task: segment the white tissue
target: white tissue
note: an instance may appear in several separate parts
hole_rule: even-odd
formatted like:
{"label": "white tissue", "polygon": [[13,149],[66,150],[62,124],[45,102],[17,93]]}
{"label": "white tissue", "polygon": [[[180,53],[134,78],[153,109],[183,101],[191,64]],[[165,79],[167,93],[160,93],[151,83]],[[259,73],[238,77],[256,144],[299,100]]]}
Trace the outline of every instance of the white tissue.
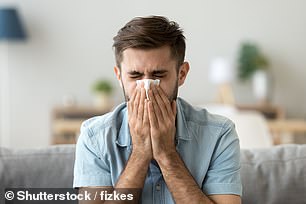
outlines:
{"label": "white tissue", "polygon": [[160,80],[158,79],[152,80],[154,79],[145,79],[141,80],[136,80],[136,82],[137,86],[141,84],[142,81],[144,83],[144,87],[146,91],[146,95],[147,99],[149,99],[148,95],[148,91],[150,87],[150,85],[151,83],[155,85],[159,85],[160,84]]}

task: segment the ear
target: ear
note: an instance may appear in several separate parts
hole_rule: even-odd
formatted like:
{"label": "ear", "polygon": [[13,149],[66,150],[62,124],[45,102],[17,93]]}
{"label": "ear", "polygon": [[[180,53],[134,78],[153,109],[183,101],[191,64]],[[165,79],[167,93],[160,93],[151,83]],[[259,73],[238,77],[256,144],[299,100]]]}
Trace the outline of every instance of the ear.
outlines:
{"label": "ear", "polygon": [[121,72],[120,68],[115,66],[114,69],[115,74],[121,88],[122,88],[121,73]]}
{"label": "ear", "polygon": [[178,76],[178,84],[179,86],[183,85],[189,71],[190,67],[189,68],[189,64],[188,62],[184,62],[180,67],[178,73],[179,71]]}

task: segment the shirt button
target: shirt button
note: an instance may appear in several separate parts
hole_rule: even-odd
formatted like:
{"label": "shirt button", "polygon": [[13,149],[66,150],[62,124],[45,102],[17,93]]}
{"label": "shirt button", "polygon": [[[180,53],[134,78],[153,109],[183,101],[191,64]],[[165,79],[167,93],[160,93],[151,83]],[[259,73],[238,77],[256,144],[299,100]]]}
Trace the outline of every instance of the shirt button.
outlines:
{"label": "shirt button", "polygon": [[161,184],[159,182],[156,186],[156,190],[159,191],[161,190]]}

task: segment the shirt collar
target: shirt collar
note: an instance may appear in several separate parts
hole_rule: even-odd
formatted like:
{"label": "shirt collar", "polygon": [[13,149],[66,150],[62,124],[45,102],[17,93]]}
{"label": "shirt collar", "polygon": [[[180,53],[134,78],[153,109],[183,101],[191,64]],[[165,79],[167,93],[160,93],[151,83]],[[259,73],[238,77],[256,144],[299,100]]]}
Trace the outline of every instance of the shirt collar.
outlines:
{"label": "shirt collar", "polygon": [[177,139],[187,140],[191,140],[190,132],[188,127],[185,115],[185,110],[189,108],[187,105],[188,105],[184,100],[178,97],[176,101],[177,105],[177,118],[176,124],[177,122],[176,129],[176,135]]}
{"label": "shirt collar", "polygon": [[[177,98],[177,108],[176,135],[177,139],[186,140],[191,140],[190,133],[187,124],[185,116],[184,109],[187,108],[185,102],[181,98]],[[130,132],[128,122],[128,113],[127,108],[125,103],[125,107],[122,110],[121,115],[122,113],[122,121],[118,136],[117,137],[116,143],[120,146],[124,147],[132,145],[131,140]]]}
{"label": "shirt collar", "polygon": [[119,132],[118,136],[117,134],[117,139],[116,143],[120,146],[124,147],[129,146],[131,146],[131,139],[129,127],[128,122],[128,113],[126,104],[125,102],[125,107],[123,108],[121,112],[122,116],[122,120],[121,125]]}

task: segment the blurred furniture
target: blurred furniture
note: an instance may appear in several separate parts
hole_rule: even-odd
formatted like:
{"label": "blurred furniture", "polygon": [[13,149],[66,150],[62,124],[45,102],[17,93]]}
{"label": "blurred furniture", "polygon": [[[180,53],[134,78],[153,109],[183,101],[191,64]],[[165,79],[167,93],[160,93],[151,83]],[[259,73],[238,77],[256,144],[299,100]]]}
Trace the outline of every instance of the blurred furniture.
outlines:
{"label": "blurred furniture", "polygon": [[[261,149],[241,149],[241,179],[243,188],[242,203],[251,204],[297,204],[306,203],[305,191],[306,187],[306,145],[283,145],[274,147]],[[4,193],[5,188],[21,187],[28,188],[72,188],[73,180],[73,168],[75,156],[75,145],[57,145],[45,148],[39,148],[23,150],[19,150],[4,148],[0,148],[0,191]]]}
{"label": "blurred furniture", "polygon": [[297,119],[284,119],[282,120],[272,120],[268,121],[269,126],[272,131],[279,132],[283,131],[284,132],[301,133],[306,133],[306,122],[305,120]]}
{"label": "blurred furniture", "polygon": [[243,111],[246,110],[256,111],[262,114],[263,114],[264,117],[268,119],[281,119],[285,118],[285,112],[281,107],[277,106],[267,103],[259,103],[257,104],[238,104],[237,103],[236,108]]}
{"label": "blurred furniture", "polygon": [[[285,112],[281,107],[277,106],[267,103],[260,103],[256,104],[237,104],[236,107],[239,110],[244,111],[248,111],[250,110],[255,111],[260,113],[266,118],[273,142],[274,146],[282,143],[283,141],[281,140],[282,136],[287,137],[287,141],[289,138],[289,141],[292,134],[291,133],[293,132],[286,132],[291,134],[287,135],[289,134],[283,134],[285,133],[281,127],[281,125],[275,125],[276,120],[277,121],[282,121],[285,119]],[[276,123],[279,124],[278,122]]]}
{"label": "blurred furniture", "polygon": [[281,141],[282,133],[287,133],[292,136],[296,136],[300,134],[298,133],[306,133],[306,120],[298,119],[277,119],[275,120],[269,120],[268,123],[269,128],[273,135],[275,144],[281,144]]}
{"label": "blurred furniture", "polygon": [[82,122],[87,119],[95,116],[102,115],[110,111],[112,108],[101,108],[82,106],[69,106],[67,107],[61,106],[53,108],[52,119],[52,144],[72,144],[76,143]]}
{"label": "blurred furniture", "polygon": [[229,118],[235,123],[237,132],[240,139],[241,147],[244,148],[267,147],[273,145],[278,145],[284,143],[292,138],[306,133],[306,120],[300,119],[286,119],[285,116],[284,110],[280,107],[267,104],[247,105],[238,105],[234,106],[221,104],[208,104],[200,106],[207,109],[211,112],[217,114],[222,115]]}
{"label": "blurred furniture", "polygon": [[231,84],[234,78],[234,68],[233,66],[228,59],[220,57],[216,57],[211,61],[209,71],[209,78],[212,83],[216,85],[217,85],[217,101],[218,103],[227,104],[231,104],[231,105],[235,104],[235,100]]}
{"label": "blurred furniture", "polygon": [[240,147],[249,149],[256,148],[271,147],[273,144],[273,138],[271,134],[266,120],[263,115],[258,112],[254,111],[246,110],[242,111],[231,105],[217,104],[207,104],[199,106],[206,109],[211,113],[221,115],[226,117],[230,119],[235,123],[235,127],[240,141]]}

